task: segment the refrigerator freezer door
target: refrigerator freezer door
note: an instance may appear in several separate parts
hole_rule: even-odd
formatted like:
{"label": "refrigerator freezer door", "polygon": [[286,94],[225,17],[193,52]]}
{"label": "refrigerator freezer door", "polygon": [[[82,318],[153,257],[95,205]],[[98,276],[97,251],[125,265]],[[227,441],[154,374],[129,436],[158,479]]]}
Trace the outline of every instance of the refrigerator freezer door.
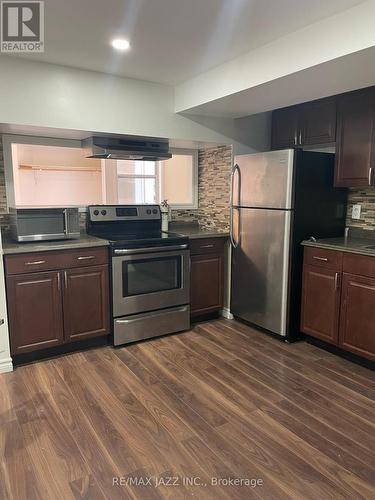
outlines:
{"label": "refrigerator freezer door", "polygon": [[232,279],[231,312],[238,317],[282,336],[286,336],[288,298],[289,260],[290,230],[293,212],[285,210],[252,209],[240,208],[241,237],[239,245],[233,249],[232,260]]}
{"label": "refrigerator freezer door", "polygon": [[293,177],[294,151],[290,149],[286,150],[274,151],[263,153],[235,156],[235,164],[239,167],[234,174],[233,183],[232,202],[233,206],[270,208],[283,209],[289,209],[293,208]]}

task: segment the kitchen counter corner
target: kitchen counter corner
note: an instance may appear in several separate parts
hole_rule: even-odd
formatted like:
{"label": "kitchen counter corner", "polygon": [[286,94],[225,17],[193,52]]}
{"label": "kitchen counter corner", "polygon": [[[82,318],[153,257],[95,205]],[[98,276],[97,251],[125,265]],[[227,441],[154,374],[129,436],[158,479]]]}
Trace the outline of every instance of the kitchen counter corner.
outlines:
{"label": "kitchen counter corner", "polygon": [[177,233],[186,236],[190,239],[219,238],[229,238],[229,232],[224,231],[214,228],[207,229],[203,229],[197,224],[181,223],[177,224],[172,222],[169,227],[169,232]]}
{"label": "kitchen counter corner", "polygon": [[327,249],[328,250],[333,250],[345,252],[371,256],[375,256],[375,239],[367,238],[347,237],[349,238],[339,237],[333,238],[319,239],[315,241],[307,240],[301,241],[303,246]]}
{"label": "kitchen counter corner", "polygon": [[74,249],[109,246],[109,242],[106,240],[87,235],[86,233],[82,233],[80,238],[75,240],[51,241],[45,241],[22,243],[16,242],[11,239],[8,234],[4,233],[3,236],[3,251],[4,255],[18,254],[51,251],[61,251]]}

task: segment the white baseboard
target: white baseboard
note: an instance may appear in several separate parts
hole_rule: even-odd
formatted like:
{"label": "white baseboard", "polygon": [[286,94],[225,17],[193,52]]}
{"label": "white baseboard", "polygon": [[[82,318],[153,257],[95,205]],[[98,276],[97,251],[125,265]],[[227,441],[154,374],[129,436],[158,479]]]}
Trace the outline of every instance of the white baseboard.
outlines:
{"label": "white baseboard", "polygon": [[235,319],[234,318],[234,317],[228,308],[224,308],[220,311],[220,315],[225,318],[231,320]]}
{"label": "white baseboard", "polygon": [[0,373],[4,373],[13,371],[13,366],[12,359],[10,358],[7,358],[0,360]]}

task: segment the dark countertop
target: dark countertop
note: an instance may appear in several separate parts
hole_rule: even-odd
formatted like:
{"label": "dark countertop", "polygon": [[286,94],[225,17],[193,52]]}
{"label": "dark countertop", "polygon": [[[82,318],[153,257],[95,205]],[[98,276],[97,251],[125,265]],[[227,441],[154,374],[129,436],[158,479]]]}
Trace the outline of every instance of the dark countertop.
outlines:
{"label": "dark countertop", "polygon": [[[3,242],[3,251],[4,255],[41,252],[48,251],[55,251],[94,247],[109,246],[109,241],[88,235],[82,231],[80,239],[38,242],[20,243],[13,241],[8,232],[3,232],[2,236]],[[220,237],[225,238],[229,237],[229,233],[214,229],[204,230],[198,224],[182,223],[171,223],[169,227],[169,231],[184,235],[189,237],[189,239],[214,238]]]}
{"label": "dark countertop", "polygon": [[[342,237],[338,237],[334,238],[319,239],[315,242],[308,240],[304,240],[301,244],[304,246],[327,249],[345,252],[371,256],[375,256],[375,238],[350,237],[346,238]],[[374,248],[367,248],[371,246]]]}
{"label": "dark countertop", "polygon": [[81,233],[80,239],[70,240],[54,241],[38,242],[20,243],[13,241],[6,233],[2,235],[3,239],[3,251],[4,255],[15,254],[19,254],[33,252],[53,251],[75,249],[108,246],[108,241],[106,240],[87,235],[86,233]]}
{"label": "dark countertop", "polygon": [[169,232],[172,232],[184,235],[189,237],[189,239],[215,238],[229,238],[229,232],[223,231],[219,229],[214,228],[206,229],[202,229],[198,224],[190,223],[183,223],[171,222],[169,225]]}

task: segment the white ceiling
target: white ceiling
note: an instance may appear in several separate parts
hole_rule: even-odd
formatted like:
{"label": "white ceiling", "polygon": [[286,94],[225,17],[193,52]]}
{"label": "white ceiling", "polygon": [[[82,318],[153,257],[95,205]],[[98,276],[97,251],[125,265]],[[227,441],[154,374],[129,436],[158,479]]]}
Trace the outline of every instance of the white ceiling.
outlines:
{"label": "white ceiling", "polygon": [[[45,5],[45,53],[14,56],[151,81],[170,84],[181,82],[229,60],[241,54],[310,24],[359,4],[361,0],[70,0],[46,0]],[[113,37],[123,37],[130,40],[132,47],[129,52],[118,54],[109,46]]]}

